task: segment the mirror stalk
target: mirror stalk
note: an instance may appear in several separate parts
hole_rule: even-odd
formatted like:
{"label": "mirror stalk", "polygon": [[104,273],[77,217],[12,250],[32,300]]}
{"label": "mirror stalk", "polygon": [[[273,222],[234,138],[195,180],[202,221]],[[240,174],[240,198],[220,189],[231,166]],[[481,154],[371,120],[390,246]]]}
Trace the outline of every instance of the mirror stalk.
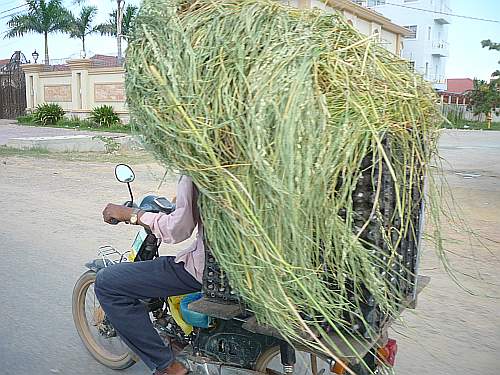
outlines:
{"label": "mirror stalk", "polygon": [[127,184],[131,200],[130,206],[133,207],[134,201],[134,199],[131,187],[129,182],[127,182]]}

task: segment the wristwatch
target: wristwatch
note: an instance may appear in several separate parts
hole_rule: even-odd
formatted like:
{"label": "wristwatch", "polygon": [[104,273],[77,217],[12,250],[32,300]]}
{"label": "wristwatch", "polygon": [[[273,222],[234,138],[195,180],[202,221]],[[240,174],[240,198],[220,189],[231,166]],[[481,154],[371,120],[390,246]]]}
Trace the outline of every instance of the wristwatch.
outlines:
{"label": "wristwatch", "polygon": [[138,209],[134,209],[133,213],[131,215],[129,222],[130,224],[137,225],[138,223],[138,213],[141,211]]}

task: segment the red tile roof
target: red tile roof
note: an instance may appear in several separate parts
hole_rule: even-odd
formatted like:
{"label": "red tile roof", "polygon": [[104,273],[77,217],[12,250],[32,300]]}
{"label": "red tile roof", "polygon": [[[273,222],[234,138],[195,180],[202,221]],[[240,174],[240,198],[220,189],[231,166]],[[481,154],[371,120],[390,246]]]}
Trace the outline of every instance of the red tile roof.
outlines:
{"label": "red tile roof", "polygon": [[447,92],[454,93],[462,94],[468,91],[473,89],[473,80],[469,78],[456,78],[454,79],[447,79]]}
{"label": "red tile roof", "polygon": [[70,69],[70,67],[66,64],[59,64],[55,65],[51,65],[51,70],[54,71],[69,71]]}
{"label": "red tile roof", "polygon": [[93,60],[92,63],[93,67],[104,67],[102,66],[111,67],[120,66],[117,56],[114,56],[97,54],[93,56],[89,59]]}

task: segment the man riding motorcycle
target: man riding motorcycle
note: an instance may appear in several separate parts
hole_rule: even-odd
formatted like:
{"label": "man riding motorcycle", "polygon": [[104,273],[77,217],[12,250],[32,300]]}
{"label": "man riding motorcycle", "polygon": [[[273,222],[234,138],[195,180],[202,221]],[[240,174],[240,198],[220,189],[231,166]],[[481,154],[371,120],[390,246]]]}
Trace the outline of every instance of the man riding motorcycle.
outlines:
{"label": "man riding motorcycle", "polygon": [[172,349],[165,344],[153,326],[148,312],[140,299],[174,296],[200,291],[205,261],[203,237],[203,228],[197,203],[198,191],[189,176],[181,176],[177,186],[176,210],[170,214],[144,212],[138,209],[109,203],[103,211],[103,218],[106,223],[126,222],[147,228],[159,239],[163,242],[172,244],[181,242],[189,238],[197,226],[198,230],[196,241],[176,256],[164,256],[148,261],[119,263],[103,269],[96,274],[95,293],[106,315],[122,339],[143,361],[157,375],[182,375],[189,372],[181,363],[175,360]]}

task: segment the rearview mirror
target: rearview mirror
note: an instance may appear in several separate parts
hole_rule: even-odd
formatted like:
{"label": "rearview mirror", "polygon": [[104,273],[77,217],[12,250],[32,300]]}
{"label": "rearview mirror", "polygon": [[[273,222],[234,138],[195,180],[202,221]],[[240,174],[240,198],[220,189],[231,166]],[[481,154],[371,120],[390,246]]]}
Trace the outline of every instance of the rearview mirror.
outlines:
{"label": "rearview mirror", "polygon": [[128,183],[132,182],[135,178],[135,174],[129,166],[125,164],[117,164],[115,168],[115,175],[118,181],[119,181],[123,183]]}

